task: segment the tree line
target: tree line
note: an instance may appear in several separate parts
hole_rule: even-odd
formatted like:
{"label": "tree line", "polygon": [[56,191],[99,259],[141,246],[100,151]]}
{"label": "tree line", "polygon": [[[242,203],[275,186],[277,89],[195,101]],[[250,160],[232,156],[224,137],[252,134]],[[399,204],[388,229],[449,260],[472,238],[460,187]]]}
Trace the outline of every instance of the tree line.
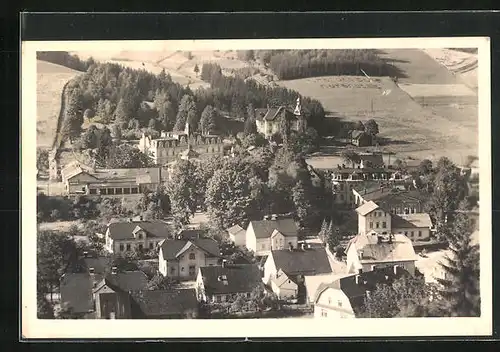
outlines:
{"label": "tree line", "polygon": [[38,60],[44,61],[56,64],[70,68],[74,70],[85,72],[91,66],[96,63],[92,57],[91,57],[86,60],[82,60],[76,55],[72,55],[65,51],[37,51],[36,56]]}
{"label": "tree line", "polygon": [[338,75],[363,76],[362,69],[367,74],[371,76],[392,76],[400,74],[397,69],[379,56],[377,50],[371,49],[315,49],[313,50],[268,50],[252,52],[246,51],[242,54],[238,56],[248,61],[257,58],[272,69],[279,79],[286,80],[328,75]]}

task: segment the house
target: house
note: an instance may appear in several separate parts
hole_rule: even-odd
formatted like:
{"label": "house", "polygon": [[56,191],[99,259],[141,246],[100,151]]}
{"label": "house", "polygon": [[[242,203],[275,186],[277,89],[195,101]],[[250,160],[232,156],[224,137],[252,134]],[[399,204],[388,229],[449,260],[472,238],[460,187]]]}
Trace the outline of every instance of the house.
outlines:
{"label": "house", "polygon": [[409,274],[405,269],[397,266],[389,267],[373,271],[350,275],[339,278],[329,283],[324,283],[319,286],[314,301],[314,318],[358,318],[362,316],[365,306],[365,298],[376,289],[376,284],[390,284],[396,279]]}
{"label": "house", "polygon": [[350,274],[343,272],[339,271],[335,271],[327,274],[313,275],[308,275],[304,276],[304,282],[306,293],[306,302],[309,304],[314,304],[314,299],[315,301],[317,291],[321,284],[330,283],[342,277],[350,275]]}
{"label": "house", "polygon": [[250,221],[246,231],[246,247],[254,252],[256,256],[267,256],[272,249],[279,249],[288,248],[289,245],[296,247],[298,240],[298,227],[293,218],[288,217],[282,218],[276,215],[272,215],[271,217],[265,216],[264,220],[256,221]]}
{"label": "house", "polygon": [[423,213],[423,207],[429,195],[427,194],[415,189],[411,190],[407,190],[401,187],[403,186],[398,187],[394,185],[385,185],[381,184],[378,187],[375,185],[369,188],[362,185],[353,187],[352,192],[354,196],[356,205],[361,205],[370,201],[374,201],[382,207],[386,209],[391,213],[396,214],[404,214]]}
{"label": "house", "polygon": [[214,266],[218,265],[220,254],[219,246],[217,242],[212,239],[199,238],[201,239],[183,240],[185,239],[168,239],[164,240],[160,243],[159,256],[159,271],[163,276],[181,280],[195,280],[199,267]]}
{"label": "house", "polygon": [[[304,247],[300,249],[272,250],[268,256],[264,264],[264,275],[263,279],[264,283],[271,287],[274,293],[285,296],[289,299],[292,298],[297,298],[301,301],[305,300],[306,295],[304,281],[305,276],[328,274],[332,273],[332,269],[328,255],[325,248],[308,248]],[[293,297],[290,295],[293,293],[297,294]]]}
{"label": "house", "polygon": [[114,267],[112,273],[106,276],[93,290],[97,319],[127,319],[131,317],[130,304],[130,299],[129,292],[143,290],[147,287],[148,281],[147,276],[141,271],[135,271],[117,272]]}
{"label": "house", "polygon": [[270,283],[271,290],[277,295],[278,299],[283,300],[295,299],[298,295],[298,285],[294,277],[290,277],[281,269],[279,269],[275,276],[271,278]]}
{"label": "house", "polygon": [[114,222],[109,224],[105,234],[105,249],[111,253],[121,253],[130,252],[136,250],[151,250],[156,249],[162,240],[171,236],[172,231],[170,225],[162,221],[146,221],[129,219],[129,221]]}
{"label": "house", "polygon": [[413,276],[415,273],[415,262],[417,258],[412,244],[410,239],[404,235],[398,234],[381,235],[375,231],[368,233],[363,233],[359,234],[349,241],[346,249],[347,259],[347,267],[349,273],[354,273],[372,271],[378,268],[397,265],[401,266]]}
{"label": "house", "polygon": [[207,232],[209,232],[205,229],[190,228],[186,228],[178,231],[175,237],[175,239],[182,240],[192,240],[206,238]]}
{"label": "house", "polygon": [[182,289],[178,290],[157,290],[151,291],[147,290],[133,291],[130,293],[131,311],[131,317],[134,319],[190,319],[197,318],[198,314],[198,304],[195,289]]}
{"label": "house", "polygon": [[358,215],[358,234],[365,234],[373,231],[379,235],[386,235],[396,233],[403,234],[408,237],[413,241],[421,241],[429,239],[432,225],[431,217],[426,213],[414,213],[398,215],[390,213],[373,201],[369,201],[356,208]]}
{"label": "house", "polygon": [[61,305],[65,305],[73,313],[82,316],[94,310],[92,295],[92,280],[89,273],[64,273],[60,279],[60,299]]}
{"label": "house", "polygon": [[164,165],[179,158],[184,159],[194,158],[217,155],[223,155],[224,151],[224,144],[221,136],[215,135],[191,133],[187,122],[184,131],[178,131],[162,132],[160,138],[153,139],[148,135],[144,133],[141,137],[138,146],[141,151],[149,156],[156,165]]}
{"label": "house", "polygon": [[297,132],[306,131],[306,121],[303,115],[300,100],[298,97],[296,106],[294,110],[284,106],[276,107],[268,107],[264,109],[255,109],[256,123],[257,131],[262,134],[267,138],[269,138],[280,131],[280,121],[283,119],[287,119],[290,124],[290,129]]}
{"label": "house", "polygon": [[232,302],[238,295],[242,295],[250,299],[252,291],[257,287],[263,286],[261,277],[261,273],[258,266],[254,264],[234,264],[230,265],[223,262],[221,266],[216,266],[200,267],[198,273],[196,280],[196,288],[197,296],[199,301],[219,303],[224,302]]}
{"label": "house", "polygon": [[235,225],[226,230],[228,231],[229,238],[235,245],[236,246],[241,247],[246,245],[246,232],[242,227],[238,225]]}
{"label": "house", "polygon": [[358,147],[362,147],[371,146],[373,145],[373,136],[363,131],[357,130],[355,130],[351,132],[351,134],[350,139],[352,144]]}
{"label": "house", "polygon": [[403,234],[408,237],[413,241],[424,241],[429,240],[432,226],[432,221],[428,213],[413,213],[409,214],[398,215],[392,214],[392,218],[391,223],[393,233],[399,233]]}
{"label": "house", "polygon": [[61,170],[61,175],[65,193],[69,195],[105,196],[126,198],[139,196],[147,190],[154,190],[165,181],[162,177],[162,171],[161,167],[143,168],[109,169],[95,169],[75,162],[69,164]]}

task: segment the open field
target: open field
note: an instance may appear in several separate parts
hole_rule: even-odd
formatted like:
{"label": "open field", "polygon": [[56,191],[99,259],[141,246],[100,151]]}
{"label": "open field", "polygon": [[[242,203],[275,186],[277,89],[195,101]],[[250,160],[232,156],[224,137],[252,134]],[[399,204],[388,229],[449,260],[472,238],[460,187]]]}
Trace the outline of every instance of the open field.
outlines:
{"label": "open field", "polygon": [[57,122],[61,105],[61,95],[63,87],[68,81],[80,73],[80,72],[55,64],[43,61],[37,61],[37,146],[49,148],[52,146],[57,128]]}
{"label": "open field", "polygon": [[[379,125],[380,137],[390,139],[389,144],[380,149],[396,153],[395,158],[412,157],[416,159],[430,158],[434,160],[445,155],[460,165],[467,155],[477,155],[478,145],[477,127],[478,123],[477,107],[474,96],[467,95],[471,90],[464,86],[453,86],[451,97],[444,103],[435,97],[443,89],[443,85],[454,85],[461,84],[448,70],[422,51],[410,49],[400,50],[385,50],[383,56],[393,58],[393,64],[398,66],[403,70],[406,77],[400,78],[397,85],[389,77],[373,78],[371,84],[369,78],[336,76],[310,78],[278,82],[279,85],[295,90],[304,95],[318,99],[333,118],[340,118],[353,121],[375,119]],[[423,106],[416,101],[407,93],[400,88],[398,84],[426,95],[426,100],[430,103]],[[470,99],[465,103],[460,101],[463,97]],[[431,85],[441,85],[437,89]],[[326,157],[319,157],[324,162]],[[334,161],[334,166],[339,162]]]}

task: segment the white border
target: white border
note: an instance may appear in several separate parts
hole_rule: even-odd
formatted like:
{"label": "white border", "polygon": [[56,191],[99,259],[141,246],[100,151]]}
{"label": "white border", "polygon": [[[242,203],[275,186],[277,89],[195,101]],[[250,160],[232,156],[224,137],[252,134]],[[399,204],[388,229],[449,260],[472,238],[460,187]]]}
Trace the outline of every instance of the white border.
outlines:
{"label": "white border", "polygon": [[[22,51],[22,231],[22,337],[29,338],[188,338],[325,337],[426,336],[484,336],[492,334],[492,278],[491,175],[490,40],[486,37],[465,37],[461,38],[387,38],[345,39],[301,39],[166,41],[78,41],[22,42]],[[36,315],[36,177],[35,173],[36,139],[36,51],[97,51],[121,51],[193,50],[268,49],[279,49],[402,48],[439,48],[444,47],[477,47],[479,62],[478,84],[479,108],[480,201],[481,205],[480,222],[481,318],[408,318],[339,320],[337,325],[334,320],[314,319],[192,320],[37,320]]]}

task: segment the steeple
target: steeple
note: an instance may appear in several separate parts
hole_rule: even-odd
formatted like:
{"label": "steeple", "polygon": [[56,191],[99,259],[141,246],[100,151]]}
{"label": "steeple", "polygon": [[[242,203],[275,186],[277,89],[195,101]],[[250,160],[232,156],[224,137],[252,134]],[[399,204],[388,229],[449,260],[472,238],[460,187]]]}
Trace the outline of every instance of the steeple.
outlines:
{"label": "steeple", "polygon": [[294,112],[295,115],[300,116],[301,114],[301,107],[300,96],[299,96],[296,101],[297,102],[296,105]]}

